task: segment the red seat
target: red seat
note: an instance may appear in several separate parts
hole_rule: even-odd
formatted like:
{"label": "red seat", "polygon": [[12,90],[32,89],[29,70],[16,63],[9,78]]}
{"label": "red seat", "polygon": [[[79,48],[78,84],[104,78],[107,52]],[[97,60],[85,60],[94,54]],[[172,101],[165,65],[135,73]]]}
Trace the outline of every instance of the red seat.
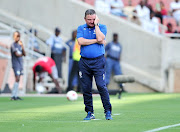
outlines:
{"label": "red seat", "polygon": [[167,26],[168,23],[170,23],[174,26],[172,27],[176,27],[177,26],[176,21],[173,17],[166,17],[168,18],[164,18],[163,21],[163,25]]}
{"label": "red seat", "polygon": [[84,0],[85,2],[93,6],[94,6],[95,2],[95,0]]}

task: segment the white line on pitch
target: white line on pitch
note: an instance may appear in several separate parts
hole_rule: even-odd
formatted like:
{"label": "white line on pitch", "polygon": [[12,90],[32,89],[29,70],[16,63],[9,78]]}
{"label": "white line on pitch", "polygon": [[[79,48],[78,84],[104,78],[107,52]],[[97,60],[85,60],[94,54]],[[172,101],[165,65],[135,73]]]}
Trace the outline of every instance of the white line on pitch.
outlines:
{"label": "white line on pitch", "polygon": [[113,114],[114,116],[119,115],[121,114],[119,113],[115,113],[117,114]]}
{"label": "white line on pitch", "polygon": [[150,130],[144,132],[155,132],[163,130],[174,127],[180,126],[180,122],[179,124],[176,124],[162,127]]}
{"label": "white line on pitch", "polygon": [[102,120],[100,119],[92,119],[95,120]]}
{"label": "white line on pitch", "polygon": [[80,122],[89,122],[89,120],[87,121],[77,121]]}

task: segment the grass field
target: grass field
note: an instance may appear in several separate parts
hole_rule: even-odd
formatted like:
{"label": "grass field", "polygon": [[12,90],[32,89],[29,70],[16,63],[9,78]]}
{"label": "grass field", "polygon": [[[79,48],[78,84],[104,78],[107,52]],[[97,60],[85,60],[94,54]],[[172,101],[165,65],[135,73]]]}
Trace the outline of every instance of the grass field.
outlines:
{"label": "grass field", "polygon": [[[111,96],[111,101],[113,108],[112,114],[114,119],[110,121],[106,121],[104,116],[101,102],[100,97],[94,97],[94,107],[96,120],[86,121],[86,122],[82,120],[87,115],[84,111],[83,97],[79,97],[77,101],[73,102],[68,101],[65,97],[24,97],[24,101],[10,101],[8,97],[0,97],[0,132],[19,132],[17,131],[26,132],[57,132],[62,132],[66,131],[71,132],[132,132],[141,132],[161,127],[180,123],[180,94],[168,94],[155,93],[151,94],[123,94],[121,100],[117,99],[117,96]],[[180,126],[164,129],[162,132],[180,132]]]}

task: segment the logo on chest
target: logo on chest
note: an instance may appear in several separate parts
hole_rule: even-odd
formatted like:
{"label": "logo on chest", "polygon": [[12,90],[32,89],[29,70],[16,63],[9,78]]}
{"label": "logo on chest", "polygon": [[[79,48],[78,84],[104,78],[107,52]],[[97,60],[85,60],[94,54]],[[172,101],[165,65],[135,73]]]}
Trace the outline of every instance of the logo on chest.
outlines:
{"label": "logo on chest", "polygon": [[111,48],[114,52],[115,51],[119,52],[121,50],[119,46],[114,45],[113,44]]}
{"label": "logo on chest", "polygon": [[95,30],[94,29],[93,34],[96,34]]}

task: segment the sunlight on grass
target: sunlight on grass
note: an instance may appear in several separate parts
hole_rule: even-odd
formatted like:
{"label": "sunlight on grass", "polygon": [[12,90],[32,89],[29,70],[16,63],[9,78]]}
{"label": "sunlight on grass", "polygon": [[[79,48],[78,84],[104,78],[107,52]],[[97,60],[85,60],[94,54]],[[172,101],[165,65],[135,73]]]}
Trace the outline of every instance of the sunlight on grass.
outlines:
{"label": "sunlight on grass", "polygon": [[[41,106],[34,108],[27,108],[22,106],[22,108],[16,109],[10,109],[6,111],[1,111],[1,117],[0,122],[2,118],[3,119],[5,119],[7,121],[24,120],[29,119],[27,120],[38,119],[44,117],[50,116],[53,114],[51,113],[62,115],[60,114],[65,114],[73,112],[81,113],[84,114],[84,108],[83,99],[81,98],[78,99],[80,100],[73,102],[65,101],[62,105],[60,101],[58,106],[58,104],[57,104],[53,106],[49,106],[47,105]],[[114,110],[117,106],[117,108],[120,106],[129,106],[127,105],[142,103],[142,102],[155,101],[169,99],[176,98],[180,98],[180,94],[165,94],[161,95],[161,94],[149,94],[142,95],[144,94],[140,95],[133,95],[122,97],[123,98],[119,100],[116,96],[111,96],[111,103],[113,107]],[[100,97],[96,97],[92,98],[94,99],[94,109],[97,111],[99,109],[103,110],[103,108]]]}

